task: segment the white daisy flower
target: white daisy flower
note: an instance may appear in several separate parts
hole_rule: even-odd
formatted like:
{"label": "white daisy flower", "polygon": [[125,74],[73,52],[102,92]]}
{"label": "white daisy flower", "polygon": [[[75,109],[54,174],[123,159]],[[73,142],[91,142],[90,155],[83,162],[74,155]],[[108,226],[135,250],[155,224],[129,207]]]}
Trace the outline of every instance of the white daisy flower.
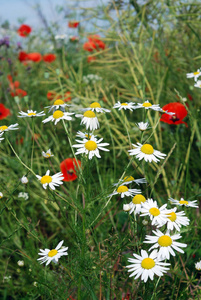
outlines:
{"label": "white daisy flower", "polygon": [[194,87],[196,87],[201,88],[201,80],[198,80],[194,85]]}
{"label": "white daisy flower", "polygon": [[76,136],[80,138],[84,139],[88,138],[86,139],[91,139],[92,135],[94,136],[95,139],[97,136],[98,135],[93,135],[93,134],[94,133],[89,133],[89,134],[86,132],[84,133],[80,131],[78,131],[76,135]]}
{"label": "white daisy flower", "polygon": [[141,279],[145,282],[150,278],[152,281],[154,277],[154,275],[160,276],[164,276],[162,275],[169,269],[167,266],[171,265],[168,263],[161,262],[161,260],[158,256],[158,252],[155,250],[148,254],[145,250],[141,250],[141,256],[134,254],[132,255],[136,258],[129,258],[128,260],[131,264],[125,267],[129,268],[128,272],[132,272],[129,277],[135,276],[134,280],[135,279],[139,278],[141,275]]}
{"label": "white daisy flower", "polygon": [[151,221],[152,221],[151,225],[163,225],[167,223],[168,216],[167,215],[170,211],[166,209],[167,204],[165,204],[159,208],[156,201],[153,201],[153,199],[149,199],[144,203],[142,203],[141,211],[141,215],[139,216],[149,216]]}
{"label": "white daisy flower", "polygon": [[24,265],[24,261],[22,260],[20,260],[17,262],[18,266],[23,267]]}
{"label": "white daisy flower", "polygon": [[137,106],[136,104],[135,109],[142,108],[147,109],[145,110],[151,109],[157,111],[163,112],[164,111],[160,108],[159,104],[154,104],[152,105],[148,100],[143,103],[137,103]]}
{"label": "white daisy flower", "polygon": [[142,195],[140,194],[138,194],[134,196],[132,200],[129,204],[130,208],[129,212],[130,214],[134,212],[135,214],[139,214],[141,212],[142,204],[146,202],[146,198]]}
{"label": "white daisy flower", "polygon": [[120,185],[116,190],[116,192],[115,190],[112,194],[108,195],[111,196],[119,194],[120,194],[122,199],[123,198],[126,196],[129,197],[127,196],[132,196],[132,197],[136,194],[142,193],[141,192],[141,190],[137,189],[130,189],[126,186],[124,185]]}
{"label": "white daisy flower", "polygon": [[123,204],[123,210],[126,212],[130,211],[131,207],[132,208],[130,204]]}
{"label": "white daisy flower", "polygon": [[119,101],[112,107],[114,108],[118,108],[118,110],[125,109],[123,110],[127,110],[127,109],[131,111],[133,111],[135,103],[131,102],[130,103],[126,102],[124,103],[120,103],[120,101]]}
{"label": "white daisy flower", "polygon": [[56,175],[50,176],[49,173],[50,175],[50,170],[48,170],[45,175],[41,177],[42,176],[36,175],[36,176],[40,181],[43,186],[44,189],[46,189],[49,184],[50,189],[55,190],[55,186],[58,186],[64,183],[61,181],[64,179],[63,174],[61,172],[54,174]]}
{"label": "white daisy flower", "polygon": [[[188,226],[190,221],[185,215],[185,213],[184,211],[178,212],[176,213],[177,208],[176,207],[167,214],[168,218],[166,225],[168,230],[174,230],[174,228],[178,231],[180,231],[181,226]],[[161,225],[157,226],[159,227],[163,226]]]}
{"label": "white daisy flower", "polygon": [[87,110],[83,115],[79,114],[75,115],[77,117],[81,117],[82,119],[81,124],[85,124],[86,125],[86,129],[95,130],[98,128],[99,128],[99,123],[97,118],[94,112],[90,110]]}
{"label": "white daisy flower", "polygon": [[101,158],[100,153],[99,155],[99,150],[108,151],[110,151],[104,147],[109,145],[109,143],[102,143],[100,142],[104,139],[102,138],[98,140],[92,135],[90,139],[91,140],[89,140],[85,138],[81,141],[79,140],[75,140],[80,144],[76,144],[71,147],[78,148],[78,150],[75,154],[75,155],[84,153],[85,154],[89,155],[89,159],[92,159],[94,155],[99,158]]}
{"label": "white daisy flower", "polygon": [[0,133],[3,132],[9,131],[12,130],[16,130],[20,128],[16,128],[18,125],[18,123],[14,124],[13,124],[9,126],[3,125],[4,126],[0,126]]}
{"label": "white daisy flower", "polygon": [[3,194],[4,193],[0,192],[0,199],[3,198]]}
{"label": "white daisy flower", "polygon": [[46,152],[42,151],[42,156],[46,158],[48,158],[53,156],[55,155],[51,154],[51,150],[49,148]]}
{"label": "white daisy flower", "polygon": [[114,186],[121,184],[126,185],[131,183],[134,182],[138,185],[140,184],[147,183],[146,179],[144,178],[138,179],[134,179],[134,177],[132,176],[126,176],[126,177],[117,183],[114,184]]}
{"label": "white daisy flower", "polygon": [[66,251],[68,250],[68,247],[61,248],[62,245],[64,241],[62,240],[56,247],[55,249],[49,250],[51,249],[46,249],[44,250],[40,249],[40,253],[39,251],[38,255],[43,256],[41,258],[37,259],[41,264],[46,262],[46,267],[52,260],[52,262],[57,263],[60,258],[65,255],[69,255],[68,254]]}
{"label": "white daisy flower", "polygon": [[49,113],[52,109],[53,111],[57,110],[61,110],[59,109],[62,108],[64,109],[66,106],[70,106],[63,101],[64,100],[58,99],[57,99],[52,106],[48,106],[44,108],[50,108],[49,111]]}
{"label": "white daisy flower", "polygon": [[196,82],[198,78],[201,74],[200,69],[197,69],[197,71],[193,73],[188,73],[186,74],[187,78],[194,78],[194,79]]}
{"label": "white daisy flower", "polygon": [[144,243],[154,244],[149,250],[149,251],[156,248],[159,248],[158,257],[162,259],[170,259],[170,255],[174,256],[176,255],[174,251],[175,250],[176,250],[181,253],[185,253],[184,252],[180,247],[187,247],[187,244],[177,242],[175,241],[183,237],[179,234],[173,235],[171,236],[168,229],[164,235],[160,230],[156,229],[158,230],[152,232],[156,235],[154,236],[145,235],[146,242],[145,240]]}
{"label": "white daisy flower", "polygon": [[94,102],[88,107],[90,108],[86,108],[82,110],[90,110],[94,112],[94,111],[100,113],[98,112],[102,113],[107,112],[111,112],[111,110],[103,108],[101,106],[98,102]]}
{"label": "white daisy flower", "polygon": [[25,175],[20,179],[23,184],[27,184],[28,183],[28,179]]}
{"label": "white daisy flower", "polygon": [[201,261],[200,261],[196,263],[195,262],[195,267],[199,272],[201,269]]}
{"label": "white daisy flower", "polygon": [[1,137],[3,134],[3,133],[2,131],[0,134],[0,142],[5,138],[1,138]]}
{"label": "white daisy flower", "polygon": [[19,198],[24,198],[24,200],[28,200],[29,196],[28,193],[22,192],[21,191],[18,195]]}
{"label": "white daisy flower", "polygon": [[143,159],[147,162],[151,162],[153,161],[157,163],[160,159],[165,159],[163,158],[167,155],[159,151],[154,149],[150,144],[146,144],[142,145],[142,144],[138,142],[136,146],[136,144],[132,144],[134,148],[134,149],[128,151],[130,155],[135,155],[137,159],[141,160]]}
{"label": "white daisy flower", "polygon": [[21,118],[28,117],[32,117],[30,118],[34,117],[38,117],[43,116],[45,115],[44,111],[43,111],[39,113],[38,113],[35,111],[31,110],[27,110],[27,113],[22,111],[18,113],[21,115],[17,116]]}
{"label": "white daisy flower", "polygon": [[149,123],[147,122],[143,123],[145,122],[140,122],[135,124],[138,126],[139,130],[144,131],[148,129],[149,127]]}
{"label": "white daisy flower", "polygon": [[180,200],[176,200],[170,197],[168,200],[172,203],[170,204],[182,206],[183,205],[187,207],[192,207],[197,208],[200,206],[196,205],[197,204],[197,200],[191,201],[187,201],[182,198]]}
{"label": "white daisy flower", "polygon": [[50,121],[55,122],[54,124],[56,125],[59,121],[63,119],[66,120],[72,120],[71,114],[72,115],[75,113],[64,112],[60,110],[56,110],[53,114],[54,115],[50,116],[46,119],[41,122],[46,123]]}

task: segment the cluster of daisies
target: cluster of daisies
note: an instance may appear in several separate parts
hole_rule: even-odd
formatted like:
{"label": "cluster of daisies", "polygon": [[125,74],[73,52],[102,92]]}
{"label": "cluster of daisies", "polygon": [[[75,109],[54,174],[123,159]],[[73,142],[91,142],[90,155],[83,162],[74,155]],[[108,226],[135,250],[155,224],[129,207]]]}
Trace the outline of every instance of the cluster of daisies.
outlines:
{"label": "cluster of daisies", "polygon": [[[135,179],[131,176],[127,176],[118,183],[113,184],[118,188],[109,196],[118,195],[122,198],[127,197],[132,197],[132,200],[128,203],[123,205],[123,210],[131,214],[139,215],[139,217],[148,217],[152,225],[156,229],[152,231],[152,235],[146,235],[144,243],[149,244],[151,247],[146,251],[141,249],[141,255],[133,254],[134,258],[130,258],[127,260],[131,263],[127,267],[131,273],[130,277],[135,275],[135,279],[140,277],[145,283],[149,278],[153,281],[154,275],[161,276],[169,270],[170,263],[165,260],[169,260],[171,255],[176,256],[175,251],[182,253],[184,253],[183,248],[187,247],[186,244],[178,242],[182,237],[179,233],[182,226],[188,226],[190,221],[186,216],[184,211],[177,211],[177,206],[172,209],[167,209],[167,203],[159,207],[157,202],[152,199],[146,199],[144,195],[141,194],[141,190],[137,189],[132,189],[128,187],[131,183],[140,184],[146,183],[146,178]],[[169,200],[171,204],[181,206],[197,208],[197,200],[191,201],[187,201],[182,198],[178,200],[171,198]],[[147,220],[144,220],[143,224],[148,224]]]}
{"label": "cluster of daisies", "polygon": [[197,69],[197,71],[192,73],[188,73],[186,74],[187,78],[194,78],[195,83],[194,86],[195,87],[201,88],[201,80],[199,80],[199,78],[201,75],[201,70],[199,69]]}

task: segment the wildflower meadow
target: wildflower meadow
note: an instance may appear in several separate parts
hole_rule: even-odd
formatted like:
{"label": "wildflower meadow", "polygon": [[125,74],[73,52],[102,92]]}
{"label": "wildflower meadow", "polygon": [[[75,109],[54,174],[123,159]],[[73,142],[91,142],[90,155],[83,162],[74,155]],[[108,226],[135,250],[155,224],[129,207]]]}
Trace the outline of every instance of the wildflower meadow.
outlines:
{"label": "wildflower meadow", "polygon": [[41,11],[41,24],[36,28],[29,24],[29,18],[14,24],[1,21],[0,36],[0,203],[1,236],[0,243],[1,276],[0,299],[108,300],[201,299],[201,248],[200,237],[201,231],[200,208],[201,193],[200,182],[201,136],[200,125],[201,81],[201,57],[200,53],[201,33],[201,1],[180,1],[166,0],[152,1],[116,0],[89,7],[84,6],[85,1],[77,1],[79,12],[68,13],[68,3],[55,9],[61,23],[49,23]]}

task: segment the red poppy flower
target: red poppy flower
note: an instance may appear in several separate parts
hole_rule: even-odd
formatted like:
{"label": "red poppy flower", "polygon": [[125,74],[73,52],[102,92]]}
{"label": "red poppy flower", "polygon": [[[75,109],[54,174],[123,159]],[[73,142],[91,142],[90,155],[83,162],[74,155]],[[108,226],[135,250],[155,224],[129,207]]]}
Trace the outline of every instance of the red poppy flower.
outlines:
{"label": "red poppy flower", "polygon": [[48,91],[47,94],[47,99],[51,101],[52,100],[54,100],[56,96],[56,92],[54,91]]}
{"label": "red poppy flower", "polygon": [[70,39],[71,42],[78,42],[79,41],[79,37],[75,36],[71,36]]}
{"label": "red poppy flower", "polygon": [[43,56],[43,60],[46,62],[50,63],[54,61],[55,61],[56,57],[56,55],[52,54],[46,54]]}
{"label": "red poppy flower", "polygon": [[77,28],[79,26],[79,22],[77,21],[69,21],[68,23],[68,27],[71,28]]}
{"label": "red poppy flower", "polygon": [[8,75],[7,78],[9,81],[9,86],[11,90],[11,96],[13,97],[17,96],[19,97],[23,97],[27,95],[27,92],[19,88],[20,84],[20,82],[18,81],[14,81],[14,83],[11,75]]}
{"label": "red poppy flower", "polygon": [[176,113],[174,115],[162,114],[160,121],[170,124],[178,125],[179,124],[185,124],[186,127],[188,127],[187,123],[183,121],[182,120],[186,117],[188,113],[184,105],[178,102],[173,102],[168,104],[167,104],[161,109],[168,111],[168,112],[172,112]]}
{"label": "red poppy flower", "polygon": [[28,54],[26,52],[22,51],[20,51],[18,55],[18,58],[20,62],[26,61],[27,59]]}
{"label": "red poppy flower", "polygon": [[3,105],[5,104],[0,103],[0,120],[4,119],[5,118],[10,115],[11,115],[10,110]]}
{"label": "red poppy flower", "polygon": [[96,59],[96,57],[94,56],[88,56],[87,59],[88,64],[89,63],[95,61]]}
{"label": "red poppy flower", "polygon": [[40,62],[42,59],[42,55],[40,53],[36,52],[32,53],[27,54],[27,60],[30,60],[34,62]]}
{"label": "red poppy flower", "polygon": [[100,36],[98,35],[93,35],[88,37],[89,42],[91,42],[95,44],[97,49],[98,48],[99,48],[104,50],[106,46],[104,42],[100,40]]}
{"label": "red poppy flower", "polygon": [[91,52],[96,49],[96,47],[95,43],[94,43],[90,41],[86,42],[83,44],[83,48],[86,52],[87,51]]}
{"label": "red poppy flower", "polygon": [[31,33],[32,29],[30,26],[23,24],[22,24],[17,31],[20,36],[22,37],[26,37]]}
{"label": "red poppy flower", "polygon": [[[72,181],[76,180],[77,177],[76,172],[76,168],[78,168],[77,162],[76,162],[75,158],[68,158],[61,162],[60,166],[61,172],[62,172],[64,177],[63,181]],[[81,161],[78,160],[79,165],[81,166]]]}

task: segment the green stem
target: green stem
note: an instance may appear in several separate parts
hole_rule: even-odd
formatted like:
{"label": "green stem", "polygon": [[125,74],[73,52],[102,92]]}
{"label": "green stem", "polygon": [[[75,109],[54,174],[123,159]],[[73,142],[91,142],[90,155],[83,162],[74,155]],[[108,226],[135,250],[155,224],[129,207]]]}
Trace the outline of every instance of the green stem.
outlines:
{"label": "green stem", "polygon": [[26,168],[35,176],[36,176],[36,175],[33,170],[28,167],[20,158],[14,149],[12,145],[6,136],[6,139],[10,147],[15,155],[22,165]]}
{"label": "green stem", "polygon": [[34,133],[35,121],[33,117],[32,120],[32,135],[33,141],[31,155],[31,168],[32,170],[33,160],[34,146],[34,140],[35,142]]}

